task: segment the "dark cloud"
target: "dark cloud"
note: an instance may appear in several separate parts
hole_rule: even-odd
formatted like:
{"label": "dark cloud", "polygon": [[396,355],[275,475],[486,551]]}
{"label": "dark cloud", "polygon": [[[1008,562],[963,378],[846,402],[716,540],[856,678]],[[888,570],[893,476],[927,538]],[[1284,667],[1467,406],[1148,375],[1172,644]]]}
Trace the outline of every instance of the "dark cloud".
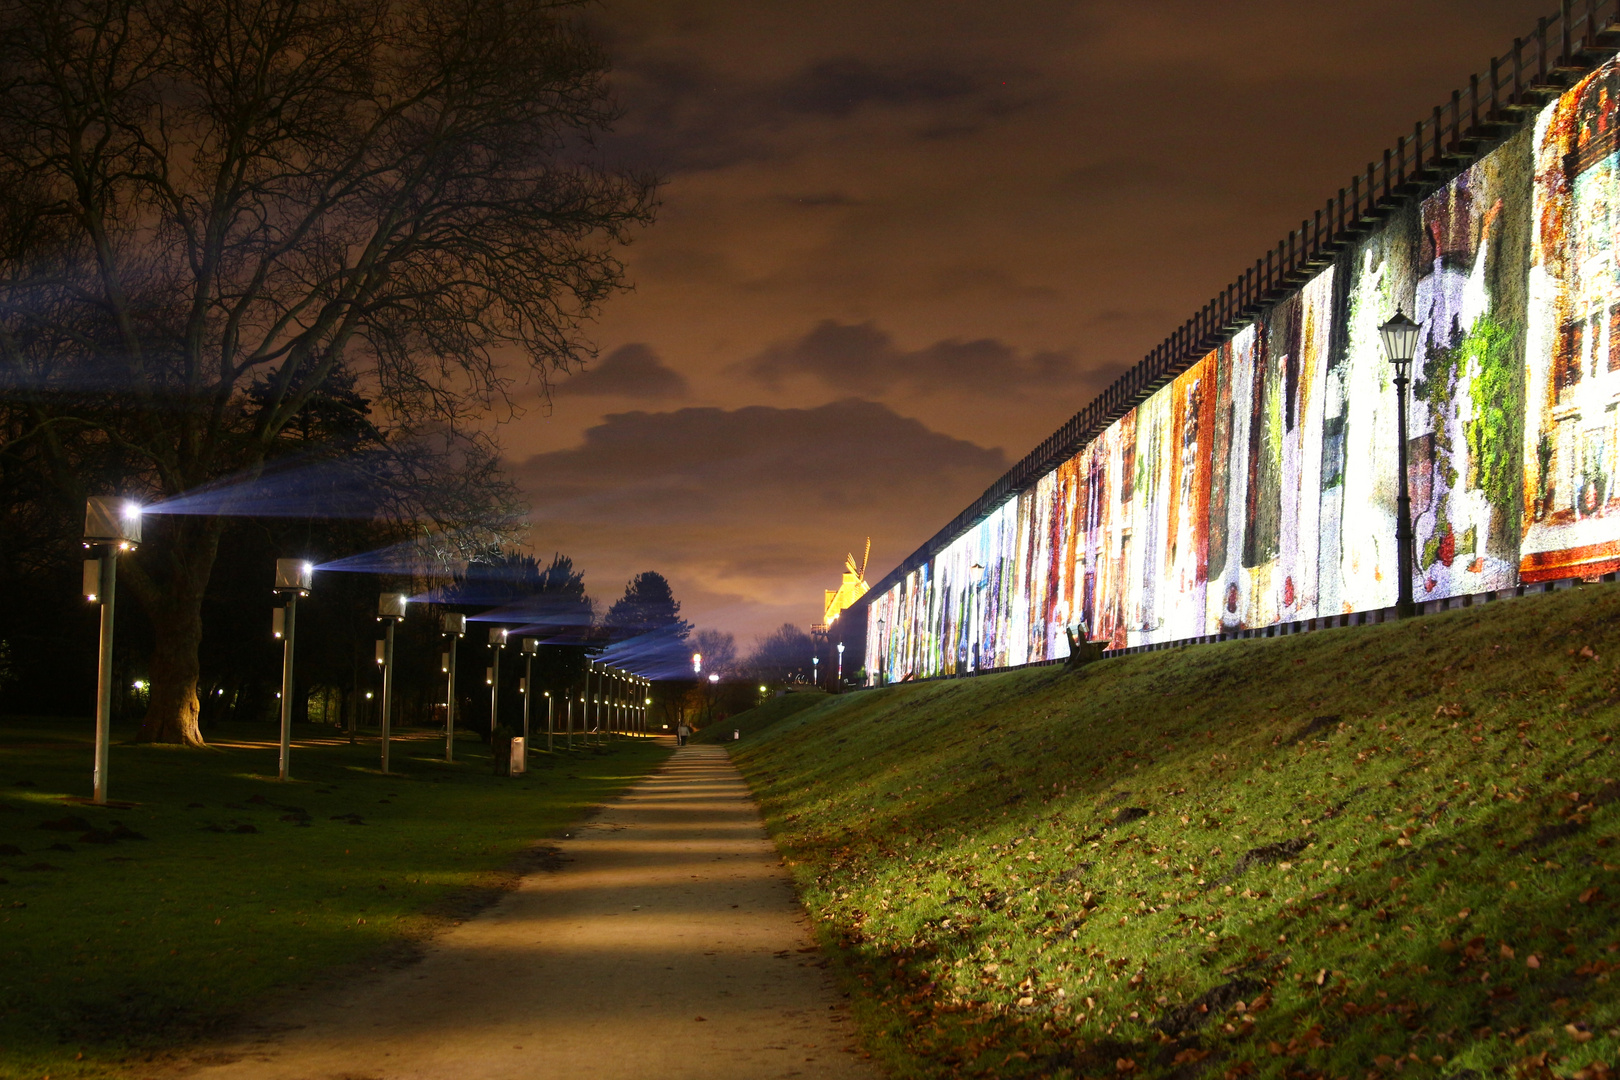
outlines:
{"label": "dark cloud", "polygon": [[780,196],[780,201],[793,206],[810,208],[845,207],[859,205],[859,201],[846,194],[839,192],[816,192],[812,193],[791,194]]}
{"label": "dark cloud", "polygon": [[883,68],[853,57],[840,57],[820,61],[790,77],[778,91],[777,100],[788,110],[842,119],[865,105],[902,106],[952,101],[972,94],[980,89],[977,81],[965,73],[945,67]]}
{"label": "dark cloud", "polygon": [[604,142],[611,159],[670,172],[705,171],[792,155],[806,124],[846,121],[869,110],[887,110],[922,121],[914,135],[920,139],[939,138],[941,132],[966,133],[1022,111],[1030,100],[1026,74],[1003,70],[992,80],[946,64],[881,64],[846,56],[822,57],[776,79],[740,78],[687,57],[629,56],[622,59],[616,72],[619,96],[627,108],[627,121]]}
{"label": "dark cloud", "polygon": [[850,325],[826,319],[797,340],[773,345],[739,368],[773,390],[797,375],[813,378],[828,386],[853,393],[880,394],[899,388],[925,394],[963,392],[1000,397],[1033,389],[1069,390],[1079,383],[1095,383],[1112,376],[1113,372],[1085,368],[1071,353],[1051,351],[1021,352],[999,339],[943,340],[917,350],[901,350],[889,335],[870,322]]}
{"label": "dark cloud", "polygon": [[778,509],[792,504],[812,513],[859,503],[888,506],[890,497],[862,478],[906,476],[911,484],[933,489],[957,485],[951,478],[972,477],[969,488],[981,487],[1006,466],[1004,453],[931,430],[879,403],[851,398],[810,409],[752,406],[739,409],[689,408],[668,412],[613,413],[587,432],[580,447],[533,456],[516,469],[526,491],[535,497],[535,520],[590,520],[605,503],[632,499],[641,520],[702,520],[707,511],[739,500],[752,511],[767,503]]}
{"label": "dark cloud", "polygon": [[848,399],[813,408],[689,408],[665,412],[628,412],[609,415],[574,448],[531,456],[512,470],[533,508],[533,543],[545,551],[589,552],[592,580],[616,581],[653,567],[669,576],[679,598],[702,597],[707,620],[727,610],[744,625],[811,619],[802,589],[782,589],[782,582],[822,582],[835,587],[845,552],[873,536],[872,572],[882,574],[1006,470],[1005,453],[943,434],[872,401]]}
{"label": "dark cloud", "polygon": [[684,398],[690,389],[684,376],[665,365],[650,346],[640,343],[630,343],[616,349],[590,367],[569,377],[558,385],[556,393],[560,395],[599,396],[615,396],[644,400]]}

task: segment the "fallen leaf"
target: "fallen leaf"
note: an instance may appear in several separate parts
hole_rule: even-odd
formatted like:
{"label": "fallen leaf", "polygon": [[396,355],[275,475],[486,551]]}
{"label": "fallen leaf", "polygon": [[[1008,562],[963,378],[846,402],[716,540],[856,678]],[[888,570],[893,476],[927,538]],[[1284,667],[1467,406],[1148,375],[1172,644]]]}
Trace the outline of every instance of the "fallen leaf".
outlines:
{"label": "fallen leaf", "polygon": [[1590,1041],[1593,1037],[1593,1032],[1578,1028],[1574,1023],[1565,1025],[1564,1029],[1576,1043],[1584,1043]]}
{"label": "fallen leaf", "polygon": [[1532,969],[1538,969],[1541,965],[1538,955],[1531,954],[1526,961],[1526,966]]}
{"label": "fallen leaf", "polygon": [[1515,957],[1515,950],[1505,942],[1500,944],[1499,953],[1502,958],[1511,959]]}

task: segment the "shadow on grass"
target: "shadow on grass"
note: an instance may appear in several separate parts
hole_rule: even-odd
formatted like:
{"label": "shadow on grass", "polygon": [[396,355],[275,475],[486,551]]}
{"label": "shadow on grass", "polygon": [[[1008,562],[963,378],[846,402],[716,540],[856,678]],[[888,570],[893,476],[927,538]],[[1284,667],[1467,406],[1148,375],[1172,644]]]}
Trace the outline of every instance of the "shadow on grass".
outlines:
{"label": "shadow on grass", "polygon": [[[277,781],[275,748],[260,746],[190,750],[148,745],[116,745],[110,769],[112,795],[135,805],[105,809],[66,801],[87,788],[91,751],[84,724],[6,720],[0,734],[0,1076],[105,1075],[123,1061],[148,1055],[225,1023],[247,1006],[344,965],[407,958],[415,943],[447,919],[466,918],[551,855],[541,841],[574,823],[665,759],[669,750],[645,741],[627,741],[599,751],[537,758],[527,777],[496,777],[487,749],[459,741],[454,765],[431,753],[432,741],[399,743],[393,776],[376,771],[377,742],[299,747],[293,757],[294,782]],[[263,729],[226,731],[227,741],[263,742]]]}

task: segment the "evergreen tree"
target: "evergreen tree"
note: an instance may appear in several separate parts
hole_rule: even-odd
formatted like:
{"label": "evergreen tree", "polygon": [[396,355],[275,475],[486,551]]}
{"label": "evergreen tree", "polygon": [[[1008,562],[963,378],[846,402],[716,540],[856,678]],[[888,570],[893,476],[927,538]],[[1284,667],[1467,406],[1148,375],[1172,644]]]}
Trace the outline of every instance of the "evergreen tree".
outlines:
{"label": "evergreen tree", "polygon": [[609,608],[604,621],[608,630],[614,637],[626,637],[659,631],[676,641],[684,641],[692,629],[691,624],[679,617],[681,605],[674,597],[667,579],[657,572],[647,570],[628,581],[624,595]]}

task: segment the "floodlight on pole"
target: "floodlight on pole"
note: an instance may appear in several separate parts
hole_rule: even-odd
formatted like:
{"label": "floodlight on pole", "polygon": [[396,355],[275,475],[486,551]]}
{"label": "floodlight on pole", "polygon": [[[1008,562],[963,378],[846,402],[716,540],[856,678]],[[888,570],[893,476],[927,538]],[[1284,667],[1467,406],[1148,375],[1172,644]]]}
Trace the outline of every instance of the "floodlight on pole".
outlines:
{"label": "floodlight on pole", "polygon": [[701,653],[694,653],[692,657],[693,669],[695,674],[702,674],[702,658]]}
{"label": "floodlight on pole", "polygon": [[405,616],[409,600],[408,595],[401,593],[384,593],[379,596],[377,621],[384,623],[385,638],[380,644],[378,659],[382,669],[381,728],[381,770],[386,776],[390,771],[392,687],[394,668],[394,643],[396,626]]}
{"label": "floodlight on pole", "polygon": [[447,679],[446,718],[446,743],[445,754],[447,762],[453,762],[455,729],[457,650],[457,645],[466,632],[466,618],[464,614],[446,613],[441,616],[441,634],[446,638],[446,650],[441,670]]}
{"label": "floodlight on pole", "polygon": [[114,638],[117,559],[121,553],[132,552],[141,540],[141,509],[133,500],[111,497],[87,498],[83,542],[84,550],[101,553],[85,560],[83,571],[84,594],[88,601],[100,605],[100,630],[93,777],[93,802],[103,805],[107,800],[113,672],[112,667]]}
{"label": "floodlight on pole", "polygon": [[314,567],[312,563],[302,559],[283,558],[276,560],[272,594],[284,599],[284,605],[274,609],[272,636],[283,641],[283,667],[280,711],[279,780],[290,780],[290,741],[294,688],[296,602],[311,592]]}
{"label": "floodlight on pole", "polygon": [[1396,315],[1378,328],[1388,361],[1396,368],[1394,382],[1397,396],[1397,469],[1398,473],[1397,516],[1397,565],[1398,585],[1397,608],[1399,617],[1406,618],[1415,614],[1412,586],[1413,568],[1413,536],[1407,462],[1406,390],[1409,380],[1409,371],[1421,333],[1421,324],[1412,321],[1398,308]]}
{"label": "floodlight on pole", "polygon": [[835,685],[841,685],[842,675],[841,676],[842,664],[842,658],[846,647],[842,641],[837,644],[837,667],[835,681]]}

